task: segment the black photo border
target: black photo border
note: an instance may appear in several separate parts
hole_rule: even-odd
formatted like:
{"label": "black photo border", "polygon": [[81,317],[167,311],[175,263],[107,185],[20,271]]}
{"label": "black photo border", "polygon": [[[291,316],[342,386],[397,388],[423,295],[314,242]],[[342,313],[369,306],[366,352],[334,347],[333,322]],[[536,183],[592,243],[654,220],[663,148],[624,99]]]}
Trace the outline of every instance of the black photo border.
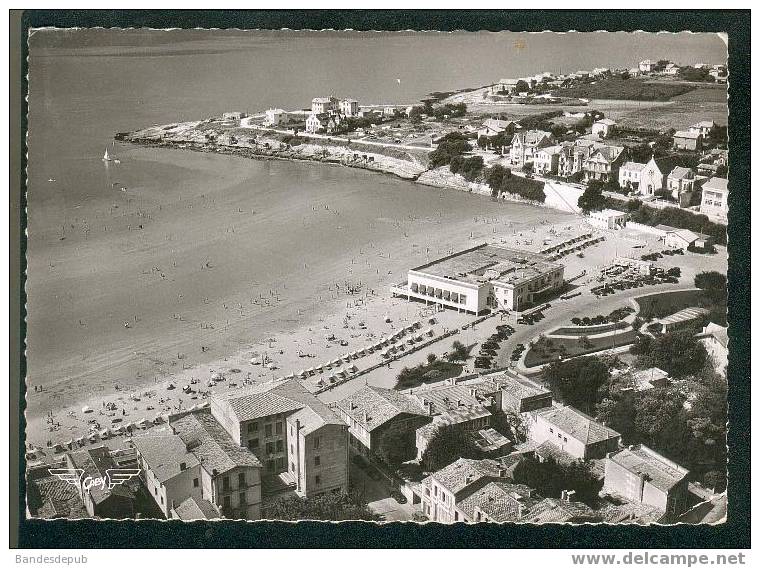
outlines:
{"label": "black photo border", "polygon": [[[451,548],[750,548],[750,33],[750,10],[536,10],[467,10],[463,11],[333,10],[224,11],[176,10],[11,10],[10,83],[10,448],[11,547],[20,548]],[[44,26],[69,27],[231,28],[298,29],[520,31],[665,31],[724,32],[728,33],[730,174],[728,242],[729,262],[729,452],[728,521],[716,526],[560,525],[480,524],[464,525],[347,522],[338,524],[305,521],[297,523],[224,521],[220,522],[51,520],[25,519],[24,454],[25,300],[25,196],[27,29]]]}

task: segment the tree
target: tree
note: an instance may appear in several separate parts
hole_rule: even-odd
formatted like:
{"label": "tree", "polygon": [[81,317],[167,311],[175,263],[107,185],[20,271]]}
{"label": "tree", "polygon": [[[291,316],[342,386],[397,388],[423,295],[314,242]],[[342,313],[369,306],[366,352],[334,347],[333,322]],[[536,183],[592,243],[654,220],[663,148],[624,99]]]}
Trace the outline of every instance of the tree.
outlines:
{"label": "tree", "polygon": [[429,353],[426,358],[429,365],[433,363],[437,360],[437,356],[433,353]]}
{"label": "tree", "polygon": [[688,429],[686,425],[683,406],[686,397],[676,388],[668,388],[645,392],[639,395],[636,401],[636,414],[634,422],[638,439],[637,441],[676,458],[680,458],[688,447],[687,442]]}
{"label": "tree", "polygon": [[695,276],[694,283],[697,288],[703,289],[708,296],[715,301],[721,301],[725,299],[727,295],[726,282],[727,284],[726,275],[716,271],[709,271],[699,273]]}
{"label": "tree", "polygon": [[482,457],[481,451],[470,434],[458,425],[444,425],[436,431],[422,456],[422,464],[426,471],[437,471],[462,458],[476,459]]}
{"label": "tree", "polygon": [[643,340],[636,344],[636,354],[632,348],[631,352],[638,355],[636,365],[643,368],[658,367],[666,371],[674,378],[678,378],[697,373],[703,368],[708,359],[708,354],[703,344],[695,337],[693,332],[689,330],[681,330],[665,334],[653,339]]}
{"label": "tree", "polygon": [[559,497],[563,490],[575,490],[578,500],[592,506],[598,501],[598,495],[603,485],[602,481],[594,475],[589,465],[577,460],[567,463],[559,463],[550,457],[542,461],[534,459],[524,459],[515,466],[513,473],[513,478],[516,483],[521,483],[534,488],[542,495],[546,497]]}
{"label": "tree", "polygon": [[602,191],[602,186],[594,185],[589,184],[589,185],[582,195],[578,199],[578,205],[586,215],[592,211],[599,210],[605,208],[606,201]]}
{"label": "tree", "polygon": [[467,359],[469,355],[469,351],[465,345],[461,341],[455,340],[452,345],[452,350],[448,353],[447,358],[450,361],[462,361]]}
{"label": "tree", "polygon": [[530,91],[530,87],[528,83],[526,81],[522,80],[518,80],[514,88],[514,92],[519,93],[527,92]]}
{"label": "tree", "polygon": [[293,497],[268,501],[262,507],[262,518],[276,520],[296,521],[301,520],[325,520],[330,521],[359,520],[376,521],[381,520],[380,516],[370,511],[366,504],[356,494],[345,494],[327,493],[322,495],[307,498]]}
{"label": "tree", "polygon": [[567,404],[583,409],[589,410],[595,405],[599,398],[599,389],[609,381],[610,374],[607,365],[599,357],[589,356],[564,361],[554,362],[547,367],[544,374],[544,378],[549,384],[552,390]]}

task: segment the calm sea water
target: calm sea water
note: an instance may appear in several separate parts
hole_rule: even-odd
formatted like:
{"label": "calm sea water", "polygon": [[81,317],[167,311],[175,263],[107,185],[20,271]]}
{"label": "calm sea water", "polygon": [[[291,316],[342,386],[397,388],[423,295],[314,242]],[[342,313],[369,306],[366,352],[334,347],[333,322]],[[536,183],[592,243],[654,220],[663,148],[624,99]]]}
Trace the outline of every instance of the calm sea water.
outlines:
{"label": "calm sea water", "polygon": [[[346,247],[356,245],[351,236],[338,236],[331,225],[293,208],[307,197],[316,208],[329,198],[340,203],[347,215],[342,225],[360,232],[379,216],[389,221],[373,229],[372,240],[392,239],[398,218],[443,215],[441,201],[419,191],[408,191],[409,183],[367,173],[286,163],[270,164],[206,155],[116,147],[123,164],[108,167],[99,159],[115,133],[147,125],[203,118],[226,111],[308,107],[313,95],[353,96],[363,103],[415,102],[428,93],[488,84],[499,78],[548,71],[560,72],[600,66],[633,66],[640,58],[667,58],[684,63],[724,61],[725,48],[717,36],[621,34],[533,34],[241,33],[84,31],[80,32],[37,32],[30,41],[29,190],[29,370],[40,382],[65,380],[67,372],[85,376],[88,367],[99,370],[110,356],[124,363],[138,346],[134,335],[125,335],[120,323],[138,312],[145,323],[142,349],[149,348],[150,338],[172,333],[167,322],[170,301],[223,301],[242,287],[266,286],[268,274],[284,280],[309,258],[329,269]],[[487,212],[489,202],[458,194],[446,199],[447,214],[453,224]],[[226,254],[228,278],[186,268]],[[187,289],[162,286],[152,267],[157,266],[177,282],[190,282]],[[284,228],[280,219],[298,219],[297,225]],[[238,249],[227,243],[251,235]],[[255,214],[259,217],[235,218],[236,212]]]}

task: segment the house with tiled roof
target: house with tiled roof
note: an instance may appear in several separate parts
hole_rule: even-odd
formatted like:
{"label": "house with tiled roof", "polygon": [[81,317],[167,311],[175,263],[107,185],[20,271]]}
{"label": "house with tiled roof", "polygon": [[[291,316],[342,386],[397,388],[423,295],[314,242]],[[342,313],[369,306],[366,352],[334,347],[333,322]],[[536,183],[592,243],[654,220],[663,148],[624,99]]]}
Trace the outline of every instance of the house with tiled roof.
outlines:
{"label": "house with tiled roof", "polygon": [[599,522],[603,519],[587,505],[581,502],[572,500],[570,496],[570,492],[565,492],[562,498],[546,498],[540,501],[524,514],[521,521],[539,524],[548,523],[572,523]]}
{"label": "house with tiled roof", "polygon": [[644,445],[636,445],[627,447],[608,454],[605,461],[605,473],[603,493],[621,498],[635,504],[642,504],[659,510],[671,518],[675,518],[688,509],[688,470]]}
{"label": "house with tiled roof", "polygon": [[57,476],[50,474],[51,464],[46,464],[42,467],[32,468],[27,469],[27,507],[30,514],[35,518],[50,519],[62,518],[75,519],[88,517],[88,513],[80,496],[77,486],[73,485]]}
{"label": "house with tiled roof", "polygon": [[562,144],[562,150],[559,155],[558,160],[558,174],[564,177],[568,177],[579,172],[583,171],[583,167],[587,159],[599,145],[599,141],[583,139],[577,139],[575,142]]}
{"label": "house with tiled roof", "polygon": [[577,459],[590,459],[603,458],[609,452],[618,449],[620,438],[619,433],[605,426],[578,410],[569,406],[557,405],[528,414],[528,436],[529,440],[538,444],[545,442],[550,442],[568,454]]}
{"label": "house with tiled roof", "polygon": [[190,496],[202,497],[200,461],[188,448],[185,442],[174,432],[168,429],[160,433],[150,432],[132,439],[133,445],[137,453],[137,462],[140,469],[140,476],[146,488],[166,518],[170,518],[172,509]]}
{"label": "house with tiled roof", "polygon": [[[245,448],[241,448],[208,410],[202,410],[170,418],[170,426],[185,448],[198,460],[199,488],[195,487],[196,483],[193,470],[184,478],[186,483],[192,480],[192,488],[189,495],[209,500],[218,507],[226,518],[257,519],[261,518],[261,474],[262,464],[254,454]],[[169,512],[179,504],[176,498],[169,508]]]}
{"label": "house with tiled roof", "polygon": [[695,172],[690,168],[677,166],[667,175],[667,188],[673,198],[681,202],[685,194],[689,194],[689,202],[691,193],[694,189],[695,177]]}
{"label": "house with tiled roof", "polygon": [[526,377],[509,370],[491,374],[483,378],[492,382],[496,387],[493,394],[496,400],[497,407],[503,412],[515,412],[520,413],[533,411],[552,406],[552,393],[541,385]]}
{"label": "house with tiled roof", "polygon": [[627,152],[624,146],[598,145],[584,162],[582,167],[586,181],[595,180],[606,182],[612,179],[617,179],[619,169],[625,161]]}
{"label": "house with tiled roof", "polygon": [[106,445],[78,450],[66,453],[66,468],[79,470],[83,473],[79,477],[77,489],[81,500],[90,517],[114,519],[129,518],[134,516],[135,496],[133,491],[125,484],[116,484],[110,487],[110,483],[92,483],[92,480],[110,480],[110,472],[119,469],[112,456],[108,447]]}
{"label": "house with tiled roof", "polygon": [[673,136],[673,145],[674,149],[679,150],[700,151],[702,148],[703,137],[701,133],[688,130],[683,131],[676,131]]}
{"label": "house with tiled roof", "polygon": [[515,166],[521,167],[527,162],[533,161],[537,153],[540,149],[554,145],[554,140],[550,132],[535,130],[529,130],[524,132],[516,132],[512,139],[510,151],[510,163]]}
{"label": "house with tiled roof", "polygon": [[291,379],[266,383],[210,398],[211,413],[230,435],[236,444],[251,451],[262,463],[262,478],[266,486],[274,491],[278,486],[290,487],[304,497],[330,492],[348,492],[347,426],[333,410],[307,390],[299,381]]}
{"label": "house with tiled roof", "polygon": [[715,122],[711,120],[707,120],[705,121],[701,121],[688,127],[688,131],[699,134],[704,138],[709,138],[716,126]]}
{"label": "house with tiled roof", "polygon": [[534,497],[535,491],[527,486],[503,481],[492,481],[463,499],[458,503],[457,508],[460,514],[460,520],[467,522],[518,522],[525,513],[540,500]]}
{"label": "house with tiled roof", "polygon": [[422,512],[432,521],[446,523],[452,523],[466,520],[457,506],[465,499],[489,483],[495,481],[511,481],[510,470],[498,461],[489,459],[479,460],[461,458],[446,467],[431,474],[422,481]]}
{"label": "house with tiled roof", "polygon": [[334,410],[347,426],[350,434],[350,443],[353,450],[364,455],[374,453],[382,455],[391,452],[398,452],[399,459],[412,459],[416,454],[416,445],[415,434],[418,429],[433,420],[434,409],[425,405],[417,398],[412,395],[388,389],[365,385],[364,387],[335,403]]}
{"label": "house with tiled roof", "polygon": [[515,132],[517,125],[514,121],[494,119],[495,118],[488,118],[483,123],[481,127],[477,132],[477,138],[479,139],[483,137],[489,138],[503,133],[506,136],[511,136]]}
{"label": "house with tiled roof", "polygon": [[195,496],[191,496],[186,499],[171,511],[171,518],[187,521],[194,520],[209,520],[221,518],[221,514],[217,506],[209,501]]}

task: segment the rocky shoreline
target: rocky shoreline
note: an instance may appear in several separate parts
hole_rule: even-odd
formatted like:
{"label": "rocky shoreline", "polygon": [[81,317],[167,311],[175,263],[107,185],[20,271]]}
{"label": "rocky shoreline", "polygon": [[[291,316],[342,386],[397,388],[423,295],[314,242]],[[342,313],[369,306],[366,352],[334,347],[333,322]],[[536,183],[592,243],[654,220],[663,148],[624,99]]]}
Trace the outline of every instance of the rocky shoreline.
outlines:
{"label": "rocky shoreline", "polygon": [[[149,133],[138,131],[116,135],[116,140],[133,144],[236,156],[251,159],[308,162],[348,167],[392,175],[401,179],[428,186],[490,196],[492,191],[486,184],[466,181],[462,175],[451,173],[447,167],[428,169],[427,165],[418,161],[406,160],[379,153],[360,151],[353,146],[361,145],[361,142],[340,146],[316,144],[311,141],[294,146],[273,138],[261,137],[257,144],[243,143],[230,144],[201,142],[185,132],[183,136],[160,137],[153,133],[157,127],[152,127]],[[502,194],[501,200],[537,206],[546,206],[535,202],[506,194]]]}

